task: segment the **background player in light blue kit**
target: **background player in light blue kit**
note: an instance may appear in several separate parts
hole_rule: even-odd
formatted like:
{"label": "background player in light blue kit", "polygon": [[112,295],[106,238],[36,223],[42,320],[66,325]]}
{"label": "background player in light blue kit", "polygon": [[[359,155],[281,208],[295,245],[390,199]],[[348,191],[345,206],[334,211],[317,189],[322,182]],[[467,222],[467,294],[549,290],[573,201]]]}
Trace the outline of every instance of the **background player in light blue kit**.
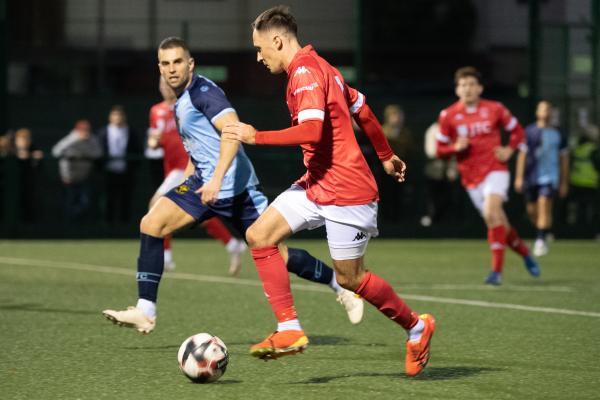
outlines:
{"label": "background player in light blue kit", "polygon": [[550,124],[552,113],[552,104],[547,101],[539,101],[536,112],[536,122],[526,127],[526,147],[518,154],[515,181],[515,190],[520,193],[524,193],[528,215],[537,230],[537,236],[534,246],[533,252],[535,256],[541,256],[548,253],[547,236],[552,226],[552,211],[553,199],[557,191],[562,199],[568,194],[568,180],[569,160],[566,142],[558,130]]}

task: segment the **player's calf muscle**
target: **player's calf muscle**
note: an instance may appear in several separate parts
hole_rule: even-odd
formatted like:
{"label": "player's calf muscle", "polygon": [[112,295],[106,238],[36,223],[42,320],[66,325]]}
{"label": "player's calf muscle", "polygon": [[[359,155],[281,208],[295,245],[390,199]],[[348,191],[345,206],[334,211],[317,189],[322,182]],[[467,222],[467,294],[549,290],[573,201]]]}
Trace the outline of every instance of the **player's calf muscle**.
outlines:
{"label": "player's calf muscle", "polygon": [[336,279],[339,285],[348,290],[355,291],[360,285],[364,277],[365,272],[360,258],[356,260],[334,260],[333,262],[336,273]]}

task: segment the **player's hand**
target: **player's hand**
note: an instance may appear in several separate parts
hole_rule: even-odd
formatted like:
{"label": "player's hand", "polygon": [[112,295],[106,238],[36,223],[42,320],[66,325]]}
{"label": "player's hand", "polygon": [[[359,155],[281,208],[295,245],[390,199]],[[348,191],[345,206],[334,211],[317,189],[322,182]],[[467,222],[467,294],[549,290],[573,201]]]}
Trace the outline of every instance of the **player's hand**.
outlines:
{"label": "player's hand", "polygon": [[520,193],[524,192],[523,191],[523,180],[518,178],[516,178],[514,182],[514,186],[515,192]]}
{"label": "player's hand", "polygon": [[195,192],[200,194],[201,198],[202,204],[206,205],[207,204],[211,204],[215,203],[218,199],[218,195],[220,191],[221,183],[222,182],[212,179],[210,180]]}
{"label": "player's hand", "polygon": [[394,178],[398,182],[404,182],[405,180],[406,165],[397,155],[393,155],[390,159],[382,162],[383,167],[386,173]]}
{"label": "player's hand", "polygon": [[149,128],[148,133],[148,139],[147,143],[148,145],[151,149],[155,149],[159,147],[160,146],[159,144],[162,132],[161,130],[153,128]]}
{"label": "player's hand", "polygon": [[514,151],[511,147],[507,146],[499,146],[494,149],[494,151],[495,155],[498,160],[502,162],[507,162],[510,158],[514,152]]}
{"label": "player's hand", "polygon": [[251,145],[255,145],[256,129],[251,125],[245,124],[241,122],[234,123],[225,125],[222,131],[222,139],[227,140],[234,140]]}
{"label": "player's hand", "polygon": [[469,141],[468,137],[464,136],[459,136],[454,144],[454,149],[457,153],[463,151],[467,149],[469,145]]}
{"label": "player's hand", "polygon": [[561,183],[559,187],[559,197],[562,198],[566,198],[568,194],[569,190],[569,188],[568,184],[563,184]]}

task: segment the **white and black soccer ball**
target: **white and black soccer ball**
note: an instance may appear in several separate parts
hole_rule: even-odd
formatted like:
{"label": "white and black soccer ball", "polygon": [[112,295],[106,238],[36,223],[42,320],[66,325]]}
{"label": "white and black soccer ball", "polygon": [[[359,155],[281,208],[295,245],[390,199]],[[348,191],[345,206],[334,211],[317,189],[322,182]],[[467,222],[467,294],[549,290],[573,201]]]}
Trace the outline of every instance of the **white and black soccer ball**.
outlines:
{"label": "white and black soccer ball", "polygon": [[181,371],[191,380],[198,383],[209,383],[218,380],[225,372],[228,364],[229,358],[227,347],[221,339],[208,333],[200,333],[187,338],[181,345],[178,352],[178,360]]}

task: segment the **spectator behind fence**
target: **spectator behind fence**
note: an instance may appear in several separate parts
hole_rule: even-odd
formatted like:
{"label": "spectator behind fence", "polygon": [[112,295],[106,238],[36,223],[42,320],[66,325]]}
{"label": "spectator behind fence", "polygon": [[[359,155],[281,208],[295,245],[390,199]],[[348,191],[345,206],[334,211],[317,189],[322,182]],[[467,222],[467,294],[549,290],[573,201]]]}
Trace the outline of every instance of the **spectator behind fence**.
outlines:
{"label": "spectator behind fence", "polygon": [[44,153],[36,147],[33,141],[31,129],[26,128],[19,128],[14,135],[14,142],[11,149],[17,160],[18,175],[17,173],[19,196],[20,220],[26,222],[31,222],[36,219],[37,209],[37,191],[38,185],[37,178],[39,174],[39,169],[40,163],[44,156]]}
{"label": "spectator behind fence", "polygon": [[1,136],[0,137],[0,157],[6,157],[10,154],[11,150],[11,138],[12,136],[10,131]]}
{"label": "spectator behind fence", "polygon": [[425,165],[424,171],[426,187],[426,214],[420,219],[421,226],[428,227],[435,223],[439,222],[449,208],[456,195],[453,190],[453,183],[458,179],[458,173],[455,159],[443,159],[437,158],[437,136],[439,133],[439,124],[435,122],[425,131],[424,150],[427,159]]}
{"label": "spectator behind fence", "polygon": [[600,185],[600,150],[598,143],[600,136],[600,131],[596,125],[589,125],[583,128],[582,134],[579,138],[577,144],[571,153],[570,192],[567,209],[567,224],[574,225],[583,226],[587,229],[592,229],[597,239],[600,239],[599,193]]}
{"label": "spectator behind fence", "polygon": [[94,160],[102,157],[102,149],[97,139],[92,135],[90,123],[86,120],[78,120],[75,125],[73,130],[52,148],[53,157],[59,158],[59,172],[64,188],[64,215],[68,221],[76,221],[88,216],[91,204],[91,187],[89,179],[94,167]]}
{"label": "spectator behind fence", "polygon": [[[415,154],[415,143],[414,138],[411,132],[405,125],[405,116],[404,112],[400,106],[396,104],[390,104],[384,108],[384,118],[382,128],[393,152],[406,162],[408,177],[413,176],[411,170],[411,165],[414,166]],[[381,215],[386,221],[397,221],[401,215],[402,210],[408,209],[408,204],[412,203],[413,185],[411,178],[399,186],[394,180],[390,180],[388,176],[378,163],[375,170],[375,173],[380,193],[381,200],[379,204]]]}
{"label": "spectator behind fence", "polygon": [[136,159],[142,155],[142,147],[136,132],[128,126],[125,112],[122,106],[114,105],[110,111],[108,118],[109,124],[99,130],[99,136],[106,158],[106,162],[104,166],[105,172],[106,188],[105,192],[106,200],[106,221],[110,223],[118,222],[125,223],[129,221],[131,216],[131,208],[132,194],[135,183],[134,174]]}

